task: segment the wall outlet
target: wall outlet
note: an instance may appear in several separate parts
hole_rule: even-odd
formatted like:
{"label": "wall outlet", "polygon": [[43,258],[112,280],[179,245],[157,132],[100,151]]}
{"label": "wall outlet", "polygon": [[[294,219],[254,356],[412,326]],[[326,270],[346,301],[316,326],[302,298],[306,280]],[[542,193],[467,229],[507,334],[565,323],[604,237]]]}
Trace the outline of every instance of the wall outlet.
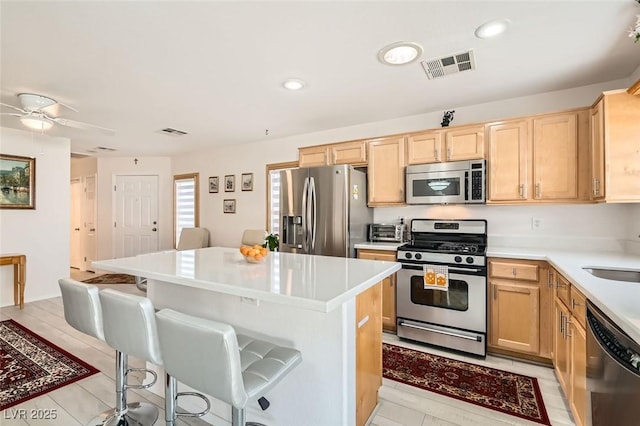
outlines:
{"label": "wall outlet", "polygon": [[257,299],[246,297],[241,297],[241,301],[242,303],[249,304],[255,306],[259,306],[259,300]]}
{"label": "wall outlet", "polygon": [[531,229],[534,230],[538,230],[542,229],[542,219],[538,217],[532,217],[531,220]]}

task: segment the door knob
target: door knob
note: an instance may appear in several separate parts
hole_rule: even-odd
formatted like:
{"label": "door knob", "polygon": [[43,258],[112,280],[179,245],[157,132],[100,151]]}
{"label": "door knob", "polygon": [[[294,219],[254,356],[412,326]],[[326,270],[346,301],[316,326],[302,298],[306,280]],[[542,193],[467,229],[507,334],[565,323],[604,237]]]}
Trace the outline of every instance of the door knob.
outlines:
{"label": "door knob", "polygon": [[157,228],[152,228],[152,231],[156,232],[157,230]]}
{"label": "door knob", "polygon": [[153,221],[152,224],[155,225],[157,224],[157,221]]}

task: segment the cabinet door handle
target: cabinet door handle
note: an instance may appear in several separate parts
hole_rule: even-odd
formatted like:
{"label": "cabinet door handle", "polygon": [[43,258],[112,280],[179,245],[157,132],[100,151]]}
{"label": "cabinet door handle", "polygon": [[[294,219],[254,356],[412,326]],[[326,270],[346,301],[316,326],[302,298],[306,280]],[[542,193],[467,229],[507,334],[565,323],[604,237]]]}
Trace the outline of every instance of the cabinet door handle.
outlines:
{"label": "cabinet door handle", "polygon": [[440,161],[439,152],[437,148],[434,148],[434,153],[435,159],[436,161]]}
{"label": "cabinet door handle", "polygon": [[548,270],[548,280],[547,282],[548,288],[552,288],[553,287],[552,280],[552,274],[551,270]]}
{"label": "cabinet door handle", "polygon": [[565,335],[565,339],[571,338],[572,336],[572,335],[569,331],[569,324],[573,324],[573,323],[569,318],[568,316],[565,316],[565,329],[564,331]]}
{"label": "cabinet door handle", "polygon": [[494,284],[493,289],[493,298],[494,300],[497,299],[497,288]]}
{"label": "cabinet door handle", "polygon": [[540,183],[536,183],[536,198],[540,198],[541,196],[541,187]]}
{"label": "cabinet door handle", "polygon": [[583,304],[576,302],[576,300],[572,298],[571,305],[572,303],[572,310],[576,308],[576,306],[580,306]]}
{"label": "cabinet door handle", "polygon": [[560,313],[559,322],[559,330],[563,337],[564,339],[564,315],[561,311]]}
{"label": "cabinet door handle", "polygon": [[524,193],[524,184],[520,184],[519,187],[519,194],[520,198],[524,199],[525,198]]}
{"label": "cabinet door handle", "polygon": [[600,182],[599,178],[594,178],[594,191],[593,189],[594,195],[599,195],[600,191]]}
{"label": "cabinet door handle", "polygon": [[451,158],[451,147],[447,147],[447,160],[450,160]]}

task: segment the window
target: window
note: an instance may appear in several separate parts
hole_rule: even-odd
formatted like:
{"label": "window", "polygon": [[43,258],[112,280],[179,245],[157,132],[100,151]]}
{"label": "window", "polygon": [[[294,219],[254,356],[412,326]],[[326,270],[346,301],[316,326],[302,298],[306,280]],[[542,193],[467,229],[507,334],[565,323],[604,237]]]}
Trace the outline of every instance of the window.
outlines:
{"label": "window", "polygon": [[199,227],[199,173],[191,173],[193,174],[174,175],[174,247],[176,247],[181,232],[183,228],[194,227]]}
{"label": "window", "polygon": [[270,164],[266,166],[267,170],[267,195],[267,228],[269,233],[280,234],[280,216],[281,218],[279,201],[280,193],[280,172],[287,169],[296,168],[299,164],[296,162],[285,162],[283,163]]}

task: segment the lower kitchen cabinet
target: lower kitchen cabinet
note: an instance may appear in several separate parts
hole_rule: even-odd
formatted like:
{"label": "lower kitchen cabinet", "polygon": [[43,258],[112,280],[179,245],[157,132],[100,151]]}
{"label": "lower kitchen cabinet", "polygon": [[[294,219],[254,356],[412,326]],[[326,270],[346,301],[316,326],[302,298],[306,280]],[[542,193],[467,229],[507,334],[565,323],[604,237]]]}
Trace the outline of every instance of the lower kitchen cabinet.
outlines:
{"label": "lower kitchen cabinet", "polygon": [[491,258],[488,263],[489,267],[488,304],[489,311],[488,320],[488,351],[534,359],[548,363],[551,358],[552,341],[551,328],[553,309],[551,297],[552,285],[546,262],[514,259]]}
{"label": "lower kitchen cabinet", "polygon": [[[587,411],[586,368],[587,361],[586,346],[585,312],[586,298],[572,285],[569,290],[570,297],[568,305],[559,297],[555,296],[555,316],[553,362],[556,375],[567,400],[575,422],[579,426],[586,425]],[[561,274],[555,273],[562,278]]]}
{"label": "lower kitchen cabinet", "polygon": [[[384,330],[396,332],[396,274],[393,274],[382,281],[382,326]],[[365,259],[388,261],[396,261],[396,251],[389,251],[365,249],[358,249],[358,258]]]}

